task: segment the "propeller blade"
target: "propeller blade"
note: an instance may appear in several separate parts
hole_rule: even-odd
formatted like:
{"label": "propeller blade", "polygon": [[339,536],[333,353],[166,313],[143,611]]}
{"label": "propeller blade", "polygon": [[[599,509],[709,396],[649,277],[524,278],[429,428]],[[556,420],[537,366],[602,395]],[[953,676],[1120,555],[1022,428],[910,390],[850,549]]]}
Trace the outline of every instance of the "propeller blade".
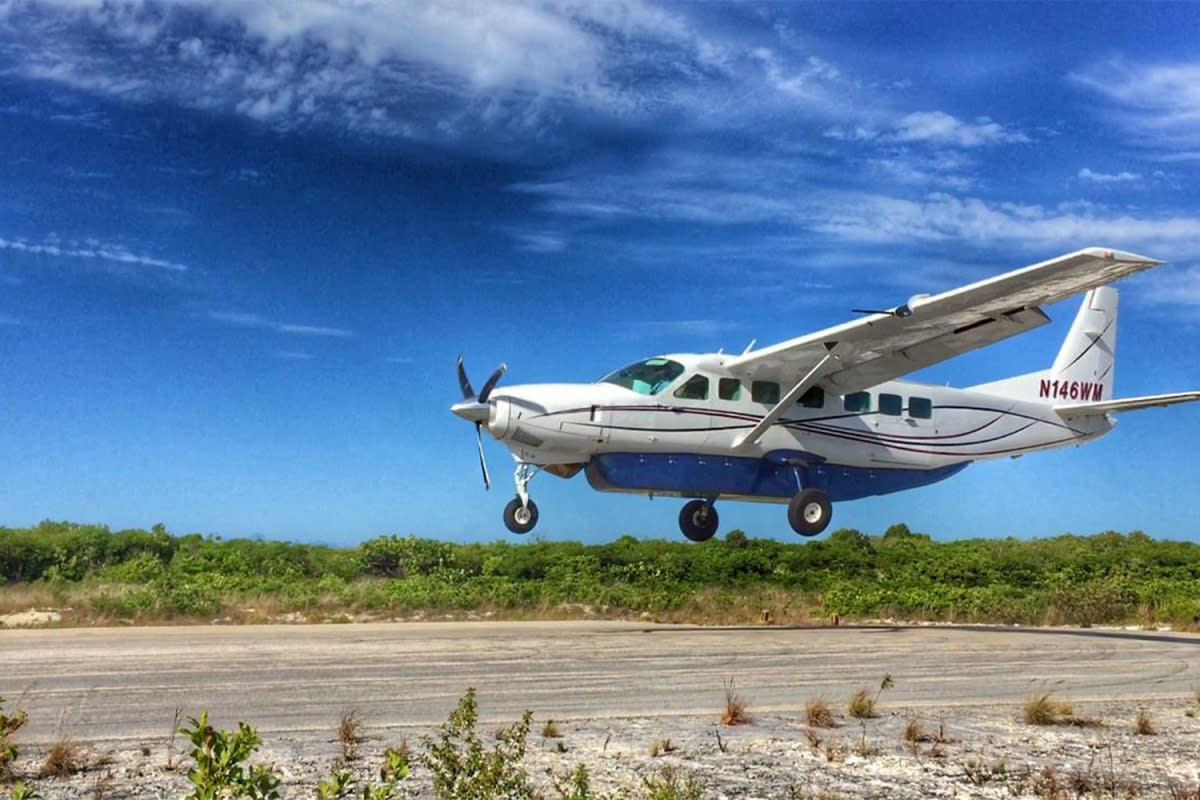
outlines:
{"label": "propeller blade", "polygon": [[475,426],[477,437],[478,452],[485,490],[490,490],[490,477],[486,462],[482,441],[481,430],[481,423],[476,422]]}
{"label": "propeller blade", "polygon": [[485,383],[478,398],[478,402],[486,403],[493,389],[501,377],[507,369],[506,364],[502,363],[492,374]]}
{"label": "propeller blade", "polygon": [[463,363],[462,357],[460,356],[457,363],[457,372],[459,384],[463,395],[464,400],[469,400],[475,397],[474,391],[467,377]]}

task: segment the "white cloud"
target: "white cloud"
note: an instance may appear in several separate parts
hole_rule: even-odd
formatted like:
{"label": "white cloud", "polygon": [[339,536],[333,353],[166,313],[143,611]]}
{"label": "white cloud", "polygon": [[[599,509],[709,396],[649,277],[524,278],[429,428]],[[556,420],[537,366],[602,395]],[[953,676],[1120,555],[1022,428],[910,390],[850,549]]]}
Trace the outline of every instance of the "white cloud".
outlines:
{"label": "white cloud", "polygon": [[1026,135],[1018,131],[1011,131],[985,117],[981,117],[972,122],[965,122],[942,111],[912,112],[900,119],[887,138],[900,142],[926,142],[963,147],[975,147],[1003,143],[1026,143],[1030,141]]}
{"label": "white cloud", "polygon": [[565,234],[554,231],[542,230],[528,231],[512,229],[507,232],[517,241],[519,250],[537,253],[555,253],[563,251],[567,246],[568,240]]}
{"label": "white cloud", "polygon": [[228,312],[210,312],[208,316],[215,321],[236,326],[267,329],[278,333],[317,337],[333,337],[342,338],[354,336],[353,331],[345,329],[278,322],[253,313]]}
{"label": "white cloud", "polygon": [[1200,143],[1200,61],[1153,65],[1129,63],[1123,60],[1111,60],[1082,69],[1071,76],[1075,82],[1101,95],[1110,102],[1100,112],[1113,116],[1133,137],[1138,145],[1173,150],[1188,148],[1195,149]]}
{"label": "white cloud", "polygon": [[1193,307],[1200,308],[1200,266],[1192,266],[1184,269],[1170,268],[1154,272],[1147,277],[1144,296],[1148,301],[1160,304]]}
{"label": "white cloud", "polygon": [[1141,174],[1124,171],[1117,173],[1107,173],[1097,172],[1085,167],[1078,171],[1077,177],[1080,181],[1101,184],[1130,183],[1139,181],[1143,178]]}
{"label": "white cloud", "polygon": [[9,239],[0,237],[0,249],[36,255],[99,260],[115,264],[153,268],[177,272],[182,272],[188,269],[186,265],[134,252],[122,244],[102,241],[94,239],[72,240],[51,236],[40,242],[31,242],[23,238]]}
{"label": "white cloud", "polygon": [[627,336],[639,336],[646,335],[712,337],[743,327],[727,320],[711,319],[683,319],[681,320],[639,320],[624,324],[623,330]]}
{"label": "white cloud", "polygon": [[272,357],[281,360],[293,360],[298,361],[307,360],[311,360],[315,357],[310,353],[299,351],[279,351],[274,353]]}

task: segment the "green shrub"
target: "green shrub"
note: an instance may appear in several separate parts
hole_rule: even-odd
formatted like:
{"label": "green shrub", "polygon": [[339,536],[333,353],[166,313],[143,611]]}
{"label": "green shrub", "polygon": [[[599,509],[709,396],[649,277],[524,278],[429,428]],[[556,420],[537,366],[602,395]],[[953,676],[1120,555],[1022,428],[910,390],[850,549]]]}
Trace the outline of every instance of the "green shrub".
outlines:
{"label": "green shrub", "polygon": [[228,798],[251,800],[275,800],[281,796],[278,789],[281,782],[279,777],[262,765],[249,766],[245,763],[261,743],[256,731],[244,722],[239,722],[237,732],[214,729],[208,722],[207,712],[202,712],[199,718],[189,718],[190,727],[179,729],[193,744],[192,757],[196,764],[186,775],[194,788],[185,800],[221,800]]}
{"label": "green shrub", "polygon": [[490,751],[486,750],[477,733],[478,707],[474,688],[468,688],[458,705],[435,735],[421,738],[426,751],[419,760],[433,774],[433,792],[441,800],[492,800],[499,797],[508,800],[534,800],[537,796],[521,763],[526,750],[526,741],[531,725],[532,711],[525,711],[520,721],[496,733],[497,743]]}

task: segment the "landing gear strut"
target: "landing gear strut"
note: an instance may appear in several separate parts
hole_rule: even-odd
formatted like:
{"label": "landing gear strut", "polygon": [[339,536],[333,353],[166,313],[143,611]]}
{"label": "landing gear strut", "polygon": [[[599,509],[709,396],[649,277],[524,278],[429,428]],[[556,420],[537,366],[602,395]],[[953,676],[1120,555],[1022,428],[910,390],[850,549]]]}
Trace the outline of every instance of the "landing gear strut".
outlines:
{"label": "landing gear strut", "polygon": [[822,490],[810,488],[799,491],[790,501],[788,508],[788,521],[795,532],[804,536],[814,536],[824,531],[831,520],[832,508],[829,496]]}
{"label": "landing gear strut", "polygon": [[696,499],[685,504],[680,514],[679,521],[680,527],[685,537],[694,542],[702,542],[711,539],[716,532],[719,520],[718,515],[711,501]]}
{"label": "landing gear strut", "polygon": [[519,462],[514,475],[516,487],[516,497],[506,505],[503,516],[506,527],[513,533],[522,534],[528,533],[536,525],[539,516],[537,506],[530,498],[528,490],[528,484],[539,468],[524,462]]}

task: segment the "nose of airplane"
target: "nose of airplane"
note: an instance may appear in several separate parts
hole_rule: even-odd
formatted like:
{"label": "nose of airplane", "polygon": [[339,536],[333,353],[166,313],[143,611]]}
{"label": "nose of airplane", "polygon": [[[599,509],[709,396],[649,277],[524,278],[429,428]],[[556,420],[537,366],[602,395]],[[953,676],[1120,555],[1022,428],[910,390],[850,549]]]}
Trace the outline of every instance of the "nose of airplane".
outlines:
{"label": "nose of airplane", "polygon": [[491,411],[489,403],[476,401],[472,399],[463,401],[452,405],[450,410],[456,415],[468,421],[481,423],[485,423],[488,421]]}

